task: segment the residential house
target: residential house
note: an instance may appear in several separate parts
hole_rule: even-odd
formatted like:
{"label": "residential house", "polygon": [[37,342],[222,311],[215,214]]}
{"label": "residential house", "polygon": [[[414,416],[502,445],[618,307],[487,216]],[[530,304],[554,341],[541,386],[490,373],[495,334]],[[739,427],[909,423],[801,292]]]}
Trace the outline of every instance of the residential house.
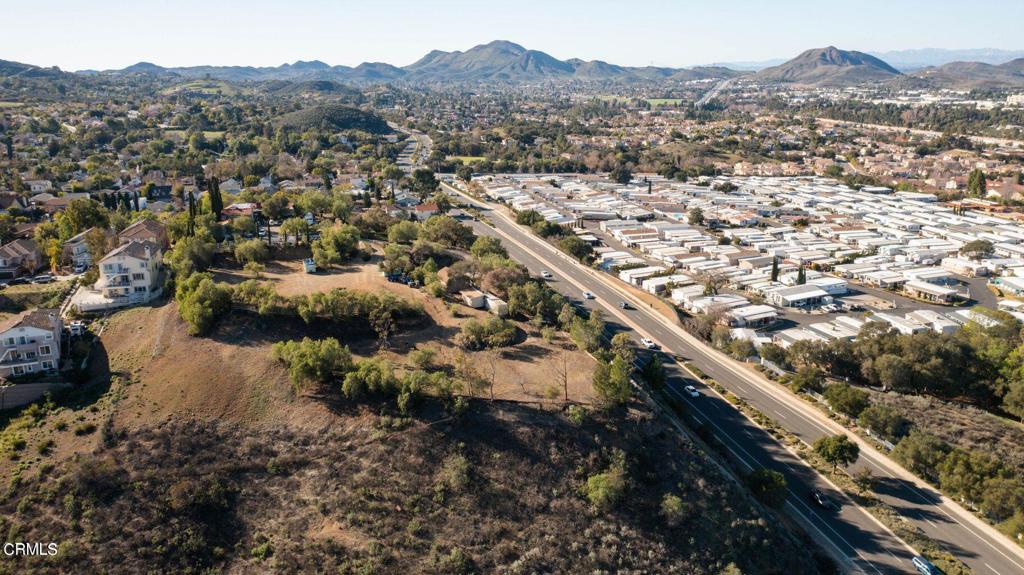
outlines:
{"label": "residential house", "polygon": [[44,262],[43,255],[35,241],[30,239],[18,239],[0,247],[0,279],[13,279],[28,274],[32,274],[42,267]]}
{"label": "residential house", "polygon": [[61,338],[63,326],[57,309],[34,309],[11,317],[0,323],[0,377],[7,378],[38,373],[58,370],[61,353]]}
{"label": "residential house", "polygon": [[154,220],[144,219],[129,226],[118,234],[119,243],[122,244],[134,241],[140,242],[147,241],[153,242],[165,250],[169,247],[169,239],[165,225]]}
{"label": "residential house", "polygon": [[64,243],[63,250],[62,261],[70,264],[76,271],[83,271],[92,265],[88,242],[88,236],[95,228],[90,228],[70,238]]}
{"label": "residential house", "polygon": [[148,302],[161,293],[162,248],[152,241],[133,241],[123,244],[106,255],[98,263],[100,275],[94,287],[114,307]]}

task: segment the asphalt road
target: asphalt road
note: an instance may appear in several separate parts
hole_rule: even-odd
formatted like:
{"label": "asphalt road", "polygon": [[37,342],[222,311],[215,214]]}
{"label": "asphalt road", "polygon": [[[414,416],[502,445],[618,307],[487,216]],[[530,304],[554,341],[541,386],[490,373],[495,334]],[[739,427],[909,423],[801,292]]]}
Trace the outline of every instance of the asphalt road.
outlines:
{"label": "asphalt road", "polygon": [[[833,485],[784,447],[782,443],[754,424],[713,391],[688,377],[682,368],[666,357],[665,363],[670,375],[669,393],[683,400],[699,422],[706,423],[744,468],[768,467],[785,473],[791,493],[785,508],[820,543],[864,573],[914,573],[910,558],[916,553],[864,510],[842,496]],[[580,301],[584,290],[592,292],[597,299],[582,301],[583,306],[604,308],[612,330],[632,329],[639,337],[648,337],[658,342],[663,350],[686,358],[733,393],[741,397],[808,444],[823,436],[843,431],[813,407],[775,383],[767,381],[692,338],[638,300],[633,299],[612,279],[585,268],[485,205],[481,209],[496,228],[473,222],[476,233],[501,237],[511,256],[537,274],[544,269],[555,275],[550,285],[571,298]],[[1011,575],[1024,573],[1024,554],[1009,542],[934,490],[912,480],[906,472],[871,447],[862,442],[861,458],[851,471],[867,466],[877,479],[876,493],[936,541],[944,543],[957,557],[979,574]],[[823,491],[842,504],[839,511],[824,511],[808,500],[811,489]],[[695,385],[703,396],[693,400],[682,392],[683,385]],[[628,299],[635,309],[621,310],[618,303]]]}

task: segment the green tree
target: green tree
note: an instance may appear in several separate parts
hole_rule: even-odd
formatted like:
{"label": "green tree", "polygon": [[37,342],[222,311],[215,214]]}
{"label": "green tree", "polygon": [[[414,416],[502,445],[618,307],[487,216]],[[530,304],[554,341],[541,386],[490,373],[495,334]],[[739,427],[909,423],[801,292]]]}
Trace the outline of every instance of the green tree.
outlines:
{"label": "green tree", "polygon": [[938,438],[917,430],[913,430],[897,444],[892,453],[893,458],[912,472],[932,482],[938,482],[938,469],[949,451],[949,446]]}
{"label": "green tree", "polygon": [[987,194],[987,184],[986,177],[983,171],[979,169],[973,169],[968,176],[967,190],[972,196],[983,197]]}
{"label": "green tree", "polygon": [[786,500],[788,491],[786,479],[782,473],[768,468],[759,468],[754,470],[746,476],[746,483],[755,497],[763,503],[775,508],[782,508]]}
{"label": "green tree", "polygon": [[211,211],[215,216],[215,220],[220,220],[224,205],[223,204],[223,199],[220,191],[218,178],[212,176],[209,181],[209,187],[208,191]]}
{"label": "green tree", "polygon": [[387,231],[388,241],[392,243],[411,244],[418,238],[420,225],[416,223],[404,219],[389,226]]}
{"label": "green tree", "polygon": [[960,249],[961,254],[969,258],[978,260],[991,255],[994,249],[993,243],[987,240],[979,239],[965,243]]}
{"label": "green tree", "polygon": [[261,204],[262,212],[269,218],[275,220],[282,220],[288,213],[290,201],[288,194],[282,191],[277,191]]}
{"label": "green tree", "polygon": [[861,426],[866,428],[892,442],[896,442],[906,434],[910,425],[909,421],[893,408],[885,405],[871,405],[859,413],[858,421]]}
{"label": "green tree", "polygon": [[643,378],[652,389],[659,390],[664,389],[667,381],[667,375],[663,363],[659,354],[654,354],[645,364],[641,372]]}
{"label": "green tree", "polygon": [[771,274],[770,278],[772,282],[777,282],[779,277],[779,265],[778,258],[773,256],[772,261]]}
{"label": "green tree", "polygon": [[487,236],[478,236],[472,245],[470,251],[476,258],[481,258],[487,255],[497,255],[503,258],[509,257],[507,251],[502,244],[501,240],[495,237]]}
{"label": "green tree", "polygon": [[632,169],[626,164],[620,163],[609,172],[609,179],[623,185],[628,185],[632,179]]}
{"label": "green tree", "polygon": [[688,211],[688,223],[691,225],[704,225],[705,221],[704,213],[702,209],[698,207],[695,207]]}
{"label": "green tree", "polygon": [[432,242],[438,243],[448,247],[458,247],[467,248],[471,246],[476,239],[470,227],[462,224],[450,216],[444,215],[436,215],[427,219],[420,228],[420,237]]}
{"label": "green tree", "polygon": [[827,387],[823,394],[832,408],[851,417],[856,418],[869,406],[869,397],[868,393],[860,389],[855,388],[845,383],[837,383]]}
{"label": "green tree", "polygon": [[269,256],[269,250],[263,242],[257,239],[253,239],[240,242],[236,245],[234,252],[235,259],[242,264],[253,262],[264,262]]}
{"label": "green tree", "polygon": [[229,287],[215,283],[207,273],[197,273],[178,283],[175,297],[179,305],[179,313],[187,325],[187,334],[195,336],[204,335],[209,332],[220,318],[230,310],[231,304],[231,291]]}
{"label": "green tree", "polygon": [[825,436],[818,439],[813,445],[814,451],[828,463],[833,465],[833,472],[835,472],[839,465],[850,465],[856,462],[859,457],[859,446],[845,435],[836,435],[834,436]]}
{"label": "green tree", "polygon": [[289,236],[293,236],[297,244],[301,243],[302,239],[306,237],[310,230],[310,227],[306,220],[300,217],[293,217],[283,221],[280,227],[280,234],[286,244]]}
{"label": "green tree", "polygon": [[312,243],[312,255],[317,266],[325,268],[348,261],[358,250],[360,238],[359,229],[352,225],[346,224],[341,224],[321,230],[321,237]]}
{"label": "green tree", "polygon": [[587,260],[591,255],[594,249],[589,244],[575,235],[569,235],[559,241],[559,245],[560,249],[582,261]]}
{"label": "green tree", "polygon": [[621,451],[615,451],[612,456],[612,460],[605,471],[588,477],[587,481],[583,489],[584,495],[593,507],[601,511],[609,511],[621,502],[625,496],[629,487],[629,479],[624,456]]}
{"label": "green tree", "polygon": [[343,377],[354,368],[352,356],[347,346],[342,346],[337,339],[331,338],[316,340],[306,337],[299,341],[276,342],[272,350],[273,357],[288,366],[290,377],[294,385],[299,388],[310,382],[319,383],[328,383],[336,378]]}
{"label": "green tree", "polygon": [[421,199],[425,199],[435,192],[439,187],[440,183],[435,176],[433,171],[427,168],[419,168],[414,171],[411,177],[411,188],[413,192],[420,196]]}
{"label": "green tree", "polygon": [[470,182],[472,178],[473,171],[472,167],[463,163],[456,168],[456,176],[460,179],[466,182]]}

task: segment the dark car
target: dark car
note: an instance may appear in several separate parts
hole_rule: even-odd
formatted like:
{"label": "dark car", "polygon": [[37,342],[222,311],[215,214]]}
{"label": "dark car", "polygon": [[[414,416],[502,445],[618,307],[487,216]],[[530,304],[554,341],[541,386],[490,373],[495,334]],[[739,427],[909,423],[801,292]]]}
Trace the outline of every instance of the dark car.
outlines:
{"label": "dark car", "polygon": [[827,510],[832,510],[836,508],[836,505],[822,492],[818,490],[813,490],[810,495],[811,501],[821,508]]}
{"label": "dark car", "polygon": [[927,559],[921,556],[916,556],[912,559],[912,563],[917,570],[922,575],[942,575],[942,571],[940,570]]}

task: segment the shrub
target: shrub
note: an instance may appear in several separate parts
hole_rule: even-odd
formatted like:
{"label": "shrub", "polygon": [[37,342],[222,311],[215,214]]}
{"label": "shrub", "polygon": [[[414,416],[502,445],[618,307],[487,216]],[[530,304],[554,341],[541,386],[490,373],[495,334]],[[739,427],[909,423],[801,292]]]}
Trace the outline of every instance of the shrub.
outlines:
{"label": "shrub", "polygon": [[253,239],[239,242],[235,248],[234,253],[236,260],[243,263],[264,262],[269,256],[269,250],[263,242],[257,239]]}
{"label": "shrub", "polygon": [[825,389],[824,396],[832,408],[851,417],[856,418],[869,406],[869,397],[867,392],[863,390],[855,388],[845,383],[839,383],[831,385]]}
{"label": "shrub", "polygon": [[369,394],[381,394],[387,396],[397,396],[400,391],[400,381],[394,376],[390,362],[380,358],[371,358],[360,362],[353,371],[346,374],[342,385],[342,391],[347,399],[357,399]]}
{"label": "shrub", "polygon": [[675,527],[682,523],[688,512],[687,506],[679,496],[670,493],[666,493],[662,499],[661,504],[661,513],[669,527]]}
{"label": "shrub", "polygon": [[859,415],[858,421],[860,425],[866,428],[890,441],[895,442],[906,435],[909,429],[910,422],[893,408],[885,405],[871,405],[864,409]]}
{"label": "shrub", "polygon": [[300,341],[277,342],[272,349],[274,358],[285,363],[288,367],[291,380],[298,388],[308,382],[325,383],[336,377],[342,377],[354,368],[352,356],[347,346],[342,346],[334,337],[316,341],[307,337]]}
{"label": "shrub", "polygon": [[784,505],[787,495],[787,483],[783,474],[777,471],[765,468],[761,468],[753,471],[746,476],[746,481],[754,496],[763,503],[775,508],[780,508]]}
{"label": "shrub", "polygon": [[187,332],[191,335],[202,335],[209,332],[219,319],[230,310],[232,291],[229,287],[215,283],[210,275],[205,273],[197,273],[178,283],[175,299],[179,302],[179,313],[188,325]]}
{"label": "shrub", "polygon": [[509,346],[515,341],[516,333],[515,325],[501,318],[495,317],[490,317],[481,322],[475,319],[469,319],[463,324],[460,335],[460,339],[463,346],[471,350]]}
{"label": "shrub", "polygon": [[74,434],[78,436],[82,436],[91,434],[96,431],[97,427],[94,423],[89,422],[80,424],[74,428]]}
{"label": "shrub", "polygon": [[589,477],[583,489],[583,493],[592,506],[597,510],[606,511],[611,510],[624,498],[629,486],[629,481],[626,469],[624,454],[616,450],[612,457],[612,461],[607,470]]}

